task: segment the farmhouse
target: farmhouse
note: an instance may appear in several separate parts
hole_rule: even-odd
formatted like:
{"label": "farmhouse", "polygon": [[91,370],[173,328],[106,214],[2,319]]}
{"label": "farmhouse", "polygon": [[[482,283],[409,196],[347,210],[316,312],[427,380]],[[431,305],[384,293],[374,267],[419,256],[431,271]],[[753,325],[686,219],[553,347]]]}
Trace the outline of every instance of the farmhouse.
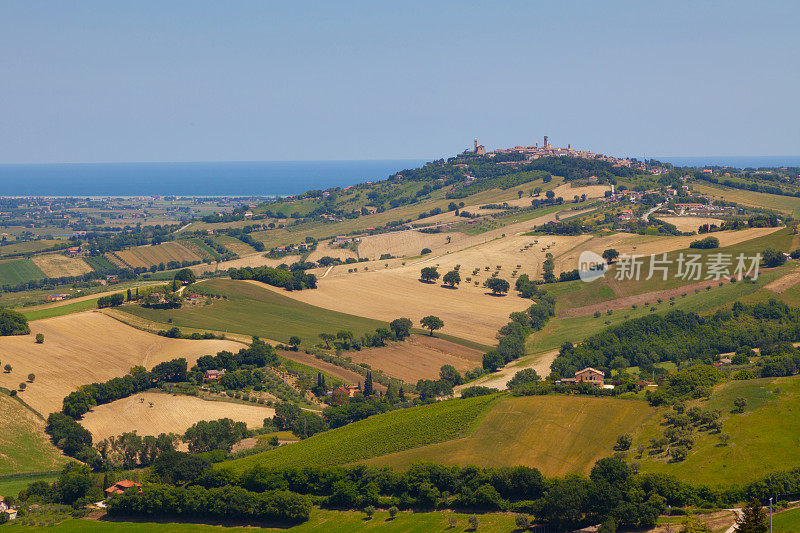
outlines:
{"label": "farmhouse", "polygon": [[134,482],[130,480],[123,480],[116,483],[110,487],[105,489],[105,493],[107,497],[109,497],[118,494],[123,494],[124,492],[132,487],[137,487],[141,493],[141,484]]}
{"label": "farmhouse", "polygon": [[222,369],[220,370],[207,370],[204,374],[203,380],[206,381],[217,380],[221,378],[225,374],[226,370]]}
{"label": "farmhouse", "polygon": [[44,298],[46,302],[50,302],[61,301],[69,297],[68,296],[67,294],[60,293],[62,294],[54,294],[48,295]]}
{"label": "farmhouse", "polygon": [[560,379],[561,383],[588,383],[600,387],[604,387],[604,373],[590,367],[585,368],[585,369],[575,372],[575,378],[566,378]]}

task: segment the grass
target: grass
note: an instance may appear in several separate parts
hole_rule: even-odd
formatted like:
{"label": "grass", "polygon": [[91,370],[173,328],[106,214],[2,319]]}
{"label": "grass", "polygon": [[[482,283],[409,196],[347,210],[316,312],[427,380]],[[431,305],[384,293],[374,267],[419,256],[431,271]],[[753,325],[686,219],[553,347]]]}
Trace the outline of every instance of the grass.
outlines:
{"label": "grass", "polygon": [[206,254],[211,258],[215,260],[221,259],[221,255],[214,249],[207,245],[202,239],[196,238],[188,240],[202,250]]}
{"label": "grass", "polygon": [[[329,533],[346,533],[368,531],[394,532],[429,531],[449,531],[456,533],[468,531],[468,514],[444,512],[401,512],[394,519],[390,519],[387,511],[377,511],[372,519],[367,520],[362,512],[354,511],[331,511],[314,508],[308,521],[292,527],[281,525],[274,527],[237,526],[232,524],[224,524],[224,531],[244,532],[249,531],[308,533],[322,531]],[[162,522],[129,522],[104,520],[68,519],[46,530],[55,533],[101,532],[124,533],[211,533],[220,531],[220,526],[214,525]],[[479,531],[489,533],[509,533],[516,530],[513,514],[488,513],[478,515]],[[3,532],[14,533],[23,533],[33,531],[30,527],[11,524],[3,526]],[[456,527],[450,528],[448,518],[454,515],[457,520]]]}
{"label": "grass", "polygon": [[53,471],[49,472],[29,473],[16,474],[5,476],[0,476],[0,495],[7,496],[17,496],[21,490],[27,488],[27,486],[35,481],[39,481],[54,482],[58,477],[58,472]]}
{"label": "grass", "polygon": [[795,197],[763,193],[731,188],[705,182],[695,182],[693,185],[694,190],[712,198],[718,198],[727,201],[770,210],[778,211],[796,216],[800,215],[800,198]]}
{"label": "grass", "polygon": [[[730,442],[725,446],[721,445],[718,435],[695,431],[695,444],[686,460],[679,463],[669,463],[663,458],[649,456],[646,452],[640,462],[642,471],[670,473],[684,480],[692,482],[701,479],[708,483],[719,484],[742,483],[758,479],[771,472],[785,470],[800,463],[797,428],[800,423],[800,376],[782,378],[767,378],[744,381],[731,381],[718,386],[709,400],[692,402],[686,405],[698,405],[705,409],[721,409],[723,416],[723,433],[730,435]],[[637,434],[633,449],[662,434],[661,417],[653,417]],[[744,414],[732,414],[733,400],[738,397],[745,397],[747,404]]]}
{"label": "grass", "polygon": [[374,465],[405,468],[417,461],[432,461],[446,464],[492,466],[524,465],[539,468],[545,475],[552,476],[577,472],[587,473],[598,459],[610,455],[617,437],[637,427],[655,411],[644,402],[580,396],[542,396],[516,397],[506,396],[493,403],[490,410],[484,415],[474,431],[465,438],[419,447],[396,453],[376,457],[365,462]]}
{"label": "grass", "polygon": [[4,393],[0,393],[0,412],[2,416],[0,423],[0,476],[24,472],[50,471],[58,469],[66,460],[44,435],[43,427],[44,423],[19,402]]}
{"label": "grass", "polygon": [[779,533],[792,533],[800,531],[800,508],[790,509],[773,515],[773,524],[774,532]]}
{"label": "grass", "polygon": [[184,306],[180,309],[162,310],[148,309],[138,306],[124,306],[121,310],[150,321],[165,324],[171,319],[174,326],[255,335],[282,342],[288,342],[290,336],[297,335],[302,339],[304,346],[312,346],[319,342],[318,334],[324,332],[336,333],[341,330],[350,330],[356,337],[380,327],[387,327],[384,322],[328,310],[303,303],[253,283],[242,281],[215,279],[199,284],[198,288],[214,294],[223,295],[228,299],[215,299],[211,305]]}
{"label": "grass", "polygon": [[[613,264],[610,270],[603,278],[588,284],[581,281],[576,281],[546,285],[545,288],[556,296],[560,308],[571,308],[594,304],[622,297],[675,288],[694,282],[675,277],[678,253],[686,253],[686,249],[667,253],[667,258],[672,261],[668,277],[665,281],[658,275],[653,276],[651,280],[646,280],[650,259],[645,257],[640,280],[617,280],[615,267]],[[692,249],[691,253],[703,256],[721,252],[736,255],[742,252],[747,256],[760,252],[769,247],[781,250],[788,251],[794,248],[795,237],[787,227],[772,233],[727,247],[706,250]],[[648,239],[653,237],[642,236],[642,239]],[[707,263],[701,257],[700,263]],[[759,275],[764,273],[760,270]],[[714,284],[713,279],[710,284]]]}
{"label": "grass", "polygon": [[246,243],[234,237],[226,235],[216,235],[212,239],[223,246],[228,250],[240,256],[255,253],[255,249]]}
{"label": "grass", "polygon": [[100,272],[111,271],[115,270],[119,267],[116,266],[104,256],[87,256],[83,258],[86,263],[96,271]]}
{"label": "grass", "polygon": [[[536,353],[556,348],[567,342],[577,343],[607,327],[615,326],[628,319],[638,318],[651,313],[650,308],[655,307],[657,313],[665,313],[671,310],[678,309],[688,312],[705,313],[712,312],[737,300],[746,300],[750,295],[759,294],[759,299],[777,296],[769,291],[760,288],[786,272],[785,267],[761,276],[755,283],[725,283],[722,287],[710,280],[711,289],[698,292],[688,291],[686,297],[675,297],[674,306],[670,306],[670,300],[664,299],[660,305],[654,297],[649,306],[639,305],[636,309],[628,308],[615,310],[610,316],[603,313],[600,317],[588,316],[561,318],[557,317],[549,321],[542,330],[529,336],[527,342],[527,353]],[[578,289],[590,290],[595,284],[578,281],[546,285],[546,291],[556,293],[550,288],[572,284]]]}
{"label": "grass", "polygon": [[97,307],[97,298],[95,298],[47,308],[34,310],[29,310],[21,309],[20,312],[25,316],[28,321],[40,320],[94,309]]}
{"label": "grass", "polygon": [[407,449],[450,440],[469,434],[495,400],[497,396],[485,396],[476,398],[451,400],[413,408],[399,410],[379,415],[313,436],[297,443],[260,454],[219,464],[219,466],[241,471],[256,465],[273,466],[329,466],[353,462]]}
{"label": "grass", "polygon": [[45,278],[45,274],[29,259],[20,259],[0,262],[0,285],[15,285],[33,280]]}

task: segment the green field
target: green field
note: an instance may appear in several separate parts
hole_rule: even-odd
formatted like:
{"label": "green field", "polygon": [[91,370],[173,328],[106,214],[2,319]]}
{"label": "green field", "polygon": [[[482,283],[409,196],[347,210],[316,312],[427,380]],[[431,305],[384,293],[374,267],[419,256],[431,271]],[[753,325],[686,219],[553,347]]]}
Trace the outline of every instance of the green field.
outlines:
{"label": "green field", "polygon": [[693,190],[709,197],[737,203],[790,214],[796,217],[800,214],[800,198],[744,190],[727,187],[706,182],[695,182],[693,185]]}
{"label": "green field", "polygon": [[219,253],[208,245],[200,238],[194,238],[189,240],[199,248],[212,259],[217,260],[222,259]]}
{"label": "green field", "polygon": [[96,271],[101,272],[117,270],[119,268],[104,256],[87,256],[83,258],[86,263]]}
{"label": "green field", "polygon": [[790,510],[777,513],[773,515],[773,524],[774,532],[779,533],[795,533],[800,531],[800,508],[796,508]]}
{"label": "green field", "polygon": [[45,278],[45,274],[29,259],[19,259],[0,262],[0,285],[15,285],[34,280]]}
{"label": "green field", "polygon": [[[586,316],[562,318],[557,317],[549,321],[543,329],[530,335],[527,340],[526,347],[527,353],[537,353],[557,348],[567,341],[576,343],[608,327],[615,326],[628,319],[638,318],[651,313],[650,309],[655,307],[655,312],[662,314],[675,309],[701,314],[712,312],[737,300],[747,301],[762,300],[785,295],[784,300],[794,301],[795,305],[800,304],[800,288],[795,292],[787,291],[782,295],[761,288],[765,285],[794,268],[795,265],[788,265],[762,275],[755,283],[726,283],[721,286],[713,282],[709,282],[710,290],[701,290],[697,292],[687,290],[686,296],[676,296],[673,301],[664,298],[660,304],[655,297],[650,301],[648,306],[638,305],[635,310],[631,307],[614,310],[611,315],[602,314],[596,318],[592,315]],[[567,286],[582,290],[587,284],[580,281],[546,285],[546,290],[556,295]],[[596,284],[591,282],[585,290],[589,290]]]}
{"label": "green field", "polygon": [[0,476],[25,472],[50,471],[59,469],[66,459],[60,453],[49,441],[44,434],[44,422],[40,420],[29,410],[19,402],[4,393],[0,392],[0,444]]}
{"label": "green field", "polygon": [[58,472],[53,471],[49,472],[41,472],[29,474],[16,474],[0,476],[0,495],[7,496],[17,496],[21,490],[26,488],[31,483],[35,481],[41,481],[54,482],[58,477]]}
{"label": "green field", "polygon": [[[678,463],[667,463],[665,459],[651,457],[646,452],[640,461],[642,471],[670,473],[686,481],[693,482],[701,480],[711,484],[743,483],[764,477],[768,473],[796,467],[800,462],[800,440],[797,429],[800,424],[800,376],[782,378],[766,378],[753,380],[727,382],[718,386],[709,400],[690,402],[687,406],[698,405],[705,409],[721,409],[723,416],[723,433],[730,435],[730,442],[723,447],[717,435],[695,431],[695,442],[687,459]],[[663,433],[660,416],[655,416],[638,431],[632,450]],[[747,405],[743,414],[731,414],[735,397],[747,398]]]}
{"label": "green field", "polygon": [[328,466],[348,463],[403,450],[458,438],[469,434],[496,400],[496,396],[485,396],[463,400],[459,399],[395,411],[379,415],[313,436],[298,443],[244,458],[217,465],[241,471],[256,465],[273,466],[302,466],[309,465]]}
{"label": "green field", "polygon": [[403,469],[418,461],[428,461],[458,465],[499,466],[524,465],[540,469],[545,475],[552,476],[574,473],[587,473],[596,461],[611,454],[618,435],[631,431],[643,423],[655,410],[642,401],[577,396],[552,396],[503,397],[494,403],[471,434],[465,438],[415,448],[367,460],[368,464]]}
{"label": "green field", "polygon": [[34,310],[30,310],[20,309],[19,311],[25,316],[28,321],[32,321],[86,311],[97,308],[97,298],[84,300],[57,306]]}
{"label": "green field", "polygon": [[[230,524],[218,525],[187,524],[164,522],[130,522],[103,520],[68,519],[53,527],[39,528],[10,524],[4,525],[2,531],[10,533],[24,533],[34,531],[46,531],[56,533],[110,532],[115,533],[210,533],[222,531],[243,532],[261,531],[270,532],[306,533],[324,531],[328,533],[344,533],[368,531],[377,531],[395,533],[446,531],[457,533],[468,531],[468,514],[444,512],[401,512],[394,519],[390,519],[387,511],[377,511],[371,520],[365,519],[365,514],[354,511],[337,511],[323,510],[314,508],[311,513],[310,519],[302,524],[291,527],[281,525],[276,527],[235,526]],[[478,515],[479,523],[478,531],[490,533],[510,533],[516,530],[513,514],[487,513]],[[451,515],[457,518],[456,527],[450,527],[448,519]]]}
{"label": "green field", "polygon": [[341,330],[349,330],[358,336],[387,325],[383,322],[328,310],[297,301],[256,284],[243,281],[214,279],[199,284],[198,288],[212,293],[227,296],[225,300],[216,299],[209,306],[185,306],[180,309],[161,310],[144,308],[139,306],[124,306],[120,310],[151,321],[166,324],[171,317],[174,326],[252,335],[287,343],[290,336],[297,335],[303,340],[303,346],[312,346],[319,342],[319,333],[326,332],[334,333]]}
{"label": "green field", "polygon": [[13,242],[0,246],[0,256],[7,256],[21,254],[30,254],[50,249],[62,242],[66,246],[67,241],[58,241],[45,239],[31,241]]}
{"label": "green field", "polygon": [[[618,298],[651,292],[676,288],[693,282],[674,277],[676,258],[682,251],[667,252],[667,258],[674,263],[669,276],[665,281],[658,274],[649,280],[645,280],[650,258],[645,259],[640,280],[615,280],[616,271],[614,265],[603,278],[588,284],[581,281],[575,281],[545,285],[547,290],[557,297],[559,309],[579,307],[598,303]],[[734,254],[744,253],[749,256],[770,247],[780,250],[787,251],[797,248],[796,236],[787,228],[782,228],[773,233],[728,247],[713,249],[692,249],[691,253],[703,256],[720,252]],[[642,236],[642,239],[653,239],[653,237]],[[766,273],[760,269],[759,275]]]}

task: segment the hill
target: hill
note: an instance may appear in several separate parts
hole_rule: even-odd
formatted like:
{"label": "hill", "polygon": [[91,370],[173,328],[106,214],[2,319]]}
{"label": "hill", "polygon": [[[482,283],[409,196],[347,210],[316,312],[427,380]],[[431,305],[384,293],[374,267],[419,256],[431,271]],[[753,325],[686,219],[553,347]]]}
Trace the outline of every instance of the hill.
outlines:
{"label": "hill", "polygon": [[[783,470],[800,464],[800,442],[797,431],[800,420],[800,376],[725,382],[718,386],[709,400],[687,402],[687,407],[698,406],[705,410],[718,408],[722,413],[723,434],[729,435],[730,439],[725,445],[716,433],[695,432],[695,441],[685,461],[669,462],[662,456],[652,456],[646,451],[640,460],[642,471],[669,473],[689,482],[701,479],[713,484],[741,483],[758,479],[771,472]],[[644,424],[637,433],[632,449],[649,445],[650,438],[658,438],[663,432],[662,417],[664,410]],[[736,397],[746,398],[747,404],[743,414],[732,414],[733,402]]]}
{"label": "hill", "polygon": [[161,324],[167,324],[169,320],[175,326],[253,335],[281,342],[288,342],[290,335],[300,336],[305,346],[311,346],[319,342],[318,334],[324,332],[336,333],[341,330],[350,330],[356,337],[379,327],[387,327],[384,322],[324,309],[298,301],[257,282],[240,281],[223,279],[212,279],[197,285],[197,290],[223,297],[213,300],[210,305],[186,306],[180,309],[148,309],[134,305],[120,307],[121,311]]}
{"label": "hill", "polygon": [[553,476],[571,473],[587,473],[597,460],[609,455],[618,436],[636,428],[651,416],[654,410],[641,401],[569,396],[536,396],[532,397],[503,397],[493,404],[474,430],[466,437],[372,458],[365,463],[403,469],[418,461],[430,461],[453,465],[504,466],[524,465],[538,468],[545,475]]}
{"label": "hill", "polygon": [[0,444],[0,477],[11,474],[45,471],[50,471],[58,469],[66,462],[66,458],[50,443],[44,433],[44,422],[18,401],[10,397],[5,392],[0,392]]}
{"label": "hill", "polygon": [[242,471],[255,465],[274,466],[301,466],[310,465],[329,466],[354,462],[375,456],[453,439],[469,434],[482,417],[495,401],[494,395],[462,400],[451,400],[423,406],[399,410],[379,415],[313,436],[297,443],[241,459],[220,463],[219,467],[229,467],[236,471]]}

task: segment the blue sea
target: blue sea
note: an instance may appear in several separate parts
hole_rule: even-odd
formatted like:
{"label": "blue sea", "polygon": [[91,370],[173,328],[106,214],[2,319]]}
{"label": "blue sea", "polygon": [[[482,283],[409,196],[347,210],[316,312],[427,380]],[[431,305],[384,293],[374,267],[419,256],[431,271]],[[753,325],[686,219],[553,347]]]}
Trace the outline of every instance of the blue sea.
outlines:
{"label": "blue sea", "polygon": [[366,181],[382,180],[401,170],[420,167],[426,160],[398,160],[298,161],[276,162],[115,163],[67,164],[0,164],[0,196],[132,196],[155,195],[209,196],[272,196],[297,194],[310,190],[352,185]]}

